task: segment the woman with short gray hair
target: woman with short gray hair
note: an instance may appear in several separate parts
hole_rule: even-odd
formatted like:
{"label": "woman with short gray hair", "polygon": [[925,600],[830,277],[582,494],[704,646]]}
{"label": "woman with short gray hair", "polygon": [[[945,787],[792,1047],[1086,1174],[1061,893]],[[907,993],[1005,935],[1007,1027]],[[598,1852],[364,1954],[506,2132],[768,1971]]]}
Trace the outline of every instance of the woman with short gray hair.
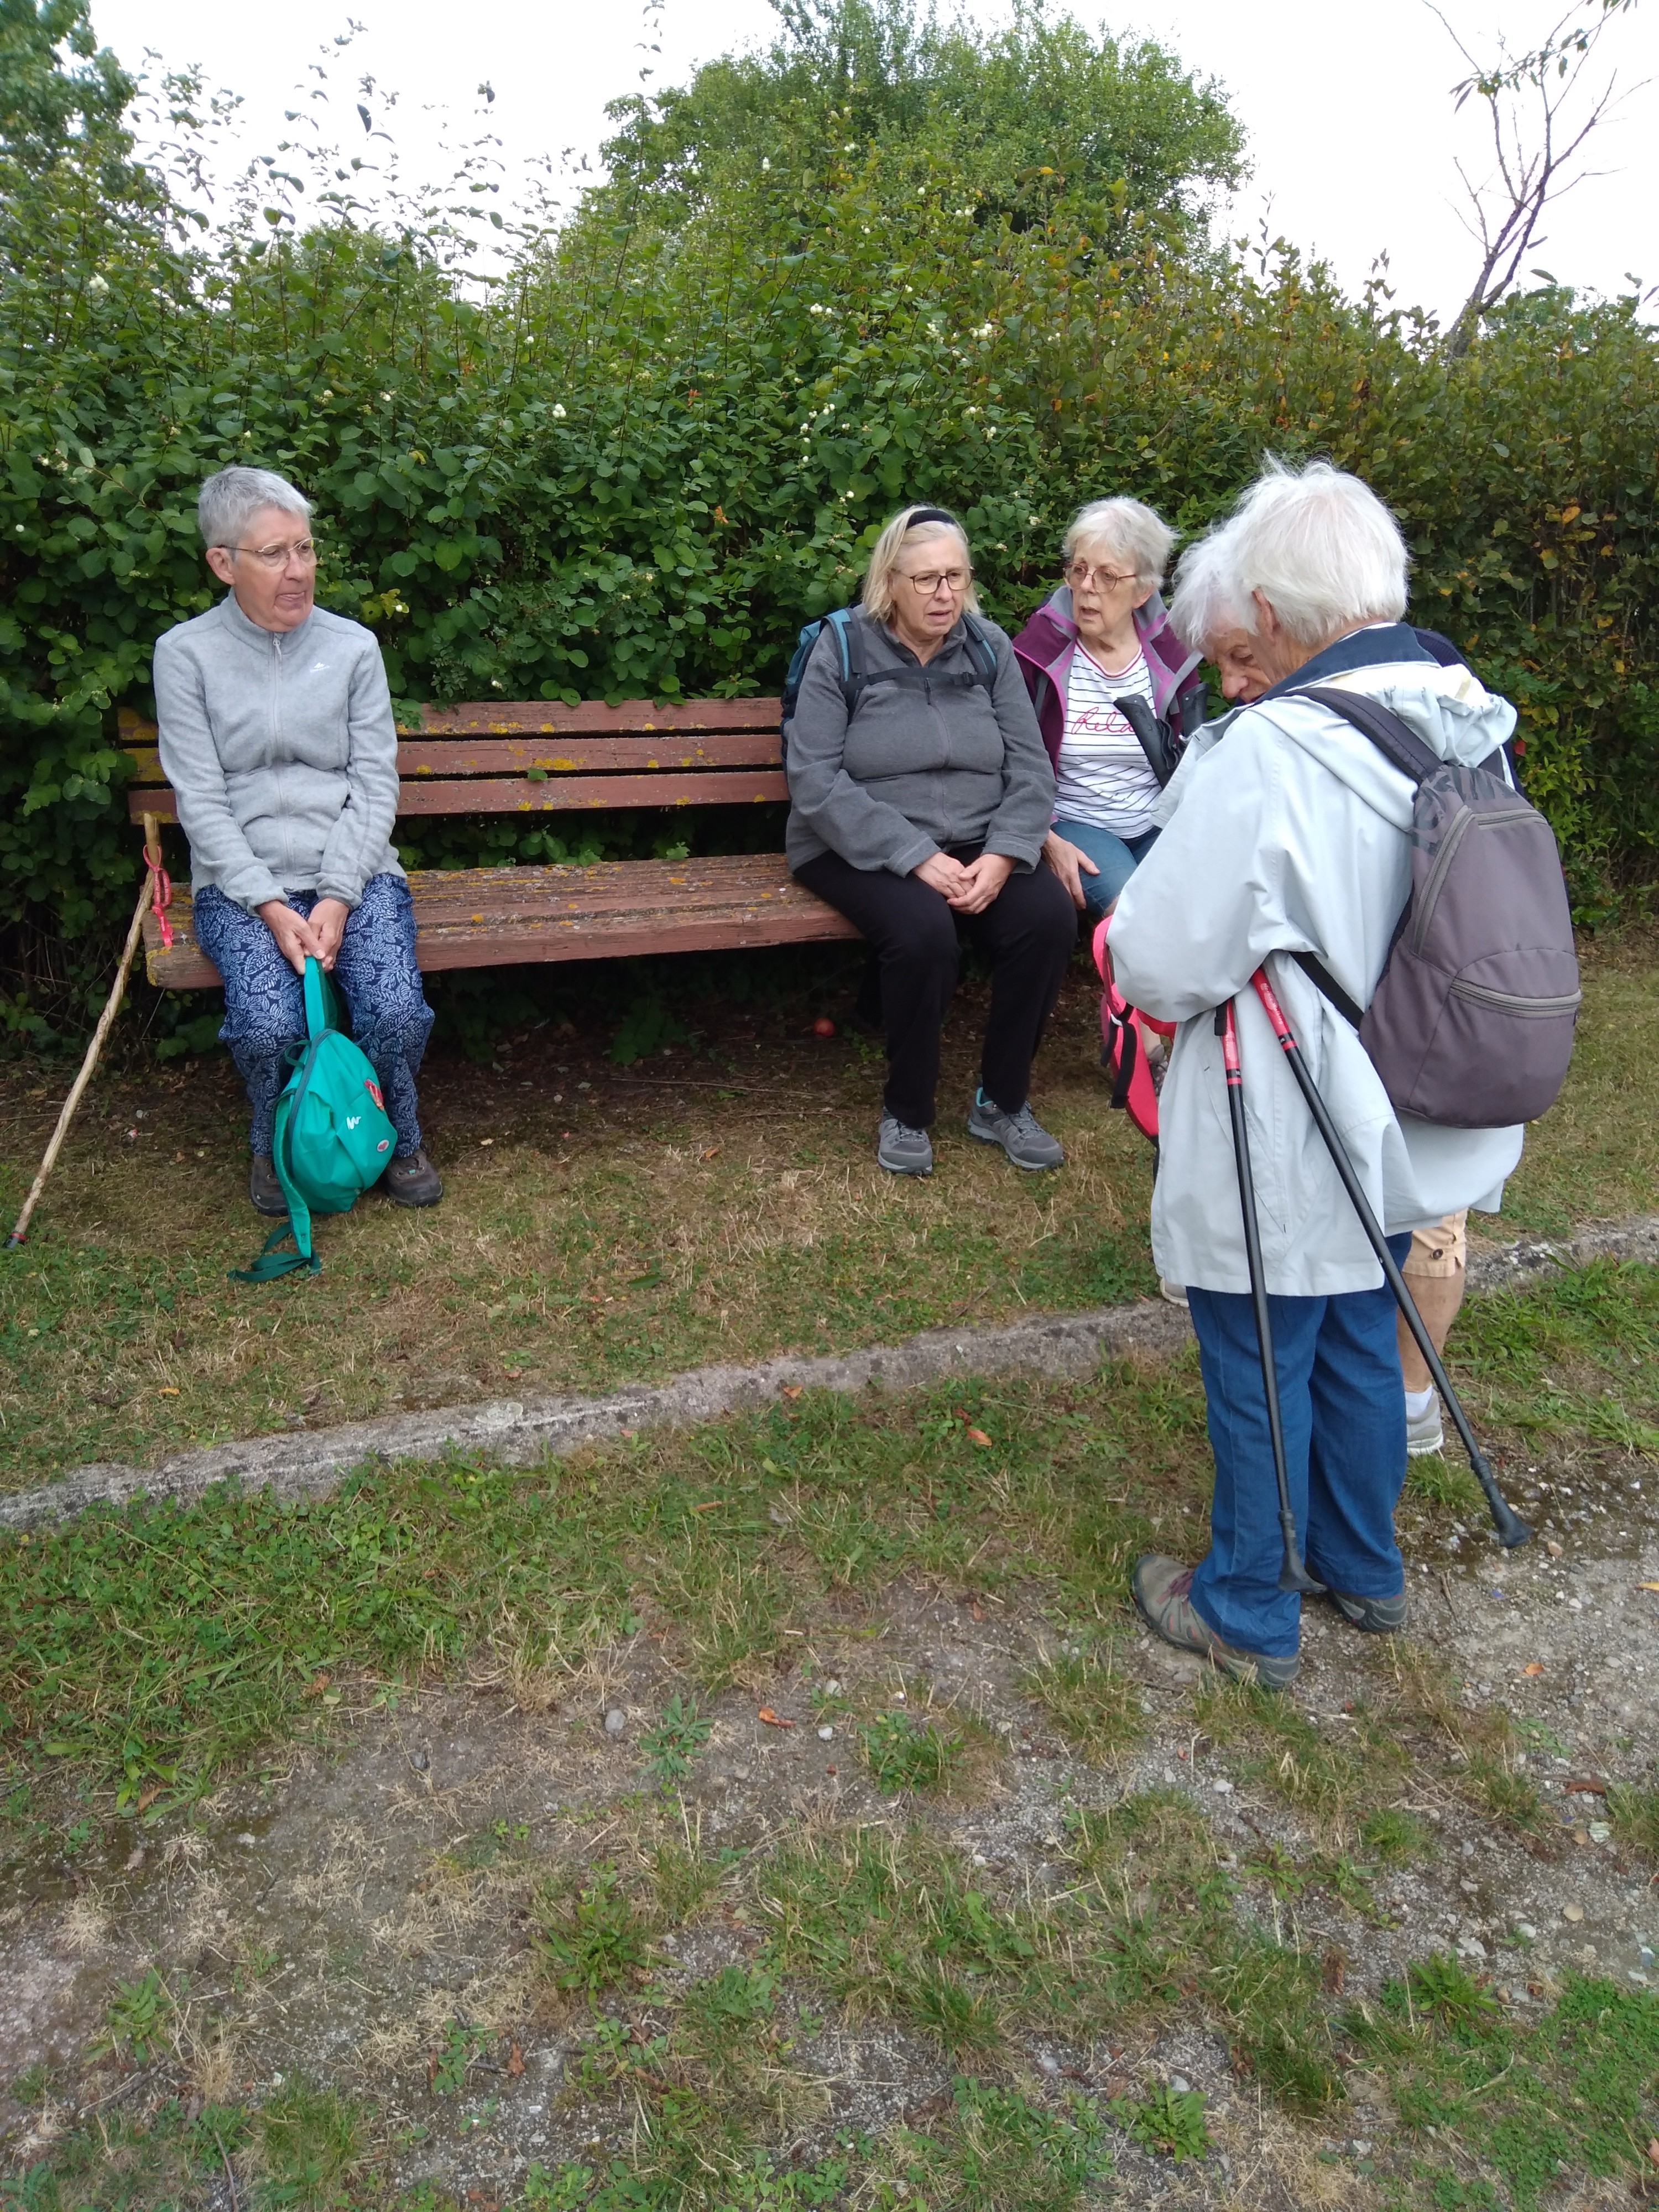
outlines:
{"label": "woman with short gray hair", "polygon": [[231,465],[202,485],[198,511],[210,569],[229,590],[210,611],[169,630],[157,641],[153,665],[161,757],[191,849],[194,935],[224,982],[227,1016],[221,1033],[246,1085],[252,1109],[252,1201],[260,1212],[280,1217],[289,1209],[271,1159],[275,1105],[287,1075],[289,1047],[307,1035],[301,982],[308,957],[335,975],[347,1002],[355,1037],[375,1067],[397,1139],[382,1187],[399,1205],[430,1206],[442,1195],[442,1184],[422,1146],[415,1082],[433,1018],[422,989],[410,892],[391,837],[398,802],[397,738],[380,647],[370,630],[314,605],[316,559],[307,500],[280,475]]}
{"label": "woman with short gray hair", "polygon": [[1128,496],[1091,501],[1077,514],[1063,540],[1064,581],[1013,641],[1057,780],[1054,814],[1043,854],[1078,906],[1095,919],[1108,910],[1158,833],[1153,817],[1162,782],[1134,723],[1146,716],[1170,759],[1203,717],[1205,694],[1199,659],[1171,627],[1158,597],[1176,534],[1150,507]]}
{"label": "woman with short gray hair", "polygon": [[1437,760],[1470,767],[1494,757],[1516,725],[1516,710],[1404,622],[1409,556],[1396,520],[1366,484],[1321,462],[1292,471],[1270,460],[1218,536],[1194,583],[1249,636],[1258,672],[1222,743],[1183,763],[1159,842],[1126,888],[1110,933],[1116,981],[1134,1005],[1178,1025],[1159,1101],[1160,1157],[1151,1221],[1159,1274],[1187,1288],[1208,1405],[1215,1476],[1208,1554],[1197,1566],[1152,1553],[1131,1573],[1134,1601],[1159,1636],[1237,1675],[1283,1688],[1298,1667],[1302,1599],[1283,1588],[1274,1459],[1257,1340],[1217,1009],[1233,1004],[1290,1489],[1302,1553],[1340,1617],[1362,1632],[1395,1633],[1407,1624],[1404,1570],[1393,1522],[1409,1443],[1395,1307],[1371,1249],[1327,1158],[1250,979],[1264,967],[1399,1264],[1413,1235],[1468,1206],[1495,1211],[1522,1148],[1521,1126],[1463,1130],[1397,1113],[1351,1017],[1372,1000],[1412,885],[1413,783],[1327,700],[1346,694],[1389,708]]}

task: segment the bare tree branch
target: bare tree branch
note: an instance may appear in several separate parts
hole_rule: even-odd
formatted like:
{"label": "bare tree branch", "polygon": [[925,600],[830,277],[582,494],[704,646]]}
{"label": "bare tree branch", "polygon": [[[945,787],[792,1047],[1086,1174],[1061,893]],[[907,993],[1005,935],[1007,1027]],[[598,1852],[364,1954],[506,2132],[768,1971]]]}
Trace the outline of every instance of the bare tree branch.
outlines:
{"label": "bare tree branch", "polygon": [[1468,204],[1458,215],[1480,249],[1480,259],[1467,299],[1449,329],[1448,353],[1460,358],[1474,343],[1482,320],[1512,289],[1528,258],[1547,242],[1540,227],[1547,209],[1589,178],[1607,173],[1584,167],[1580,156],[1588,141],[1620,100],[1615,76],[1609,75],[1575,125],[1567,120],[1567,110],[1577,106],[1598,41],[1613,17],[1633,5],[1635,0],[1577,0],[1536,51],[1516,60],[1502,48],[1496,65],[1482,66],[1433,2],[1427,0],[1471,71],[1453,90],[1456,110],[1475,97],[1485,103],[1492,138],[1493,172],[1478,184],[1461,160],[1455,165]]}

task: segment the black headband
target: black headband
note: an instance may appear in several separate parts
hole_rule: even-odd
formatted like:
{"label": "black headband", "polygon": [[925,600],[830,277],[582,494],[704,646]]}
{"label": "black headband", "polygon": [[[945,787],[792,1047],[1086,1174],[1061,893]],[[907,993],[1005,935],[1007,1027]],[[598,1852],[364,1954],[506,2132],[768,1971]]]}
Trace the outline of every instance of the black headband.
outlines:
{"label": "black headband", "polygon": [[962,527],[957,519],[947,510],[934,507],[915,508],[909,515],[907,521],[907,531],[927,523],[941,523],[960,531]]}

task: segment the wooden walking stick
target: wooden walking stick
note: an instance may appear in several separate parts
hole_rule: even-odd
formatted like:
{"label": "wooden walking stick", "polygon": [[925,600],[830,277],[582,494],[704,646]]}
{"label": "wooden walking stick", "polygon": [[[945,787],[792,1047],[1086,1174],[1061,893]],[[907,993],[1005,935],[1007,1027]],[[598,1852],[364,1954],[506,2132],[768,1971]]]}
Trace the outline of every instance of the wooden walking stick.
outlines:
{"label": "wooden walking stick", "polygon": [[88,1084],[124,997],[128,976],[142,934],[145,914],[153,908],[161,921],[164,944],[171,944],[172,931],[164,912],[171,896],[171,885],[161,863],[157,817],[147,814],[143,817],[145,872],[114,982],[76,1079],[65,1100],[38,1172],[4,1248],[9,1252],[23,1244],[29,1220],[58,1159],[76,1109]]}

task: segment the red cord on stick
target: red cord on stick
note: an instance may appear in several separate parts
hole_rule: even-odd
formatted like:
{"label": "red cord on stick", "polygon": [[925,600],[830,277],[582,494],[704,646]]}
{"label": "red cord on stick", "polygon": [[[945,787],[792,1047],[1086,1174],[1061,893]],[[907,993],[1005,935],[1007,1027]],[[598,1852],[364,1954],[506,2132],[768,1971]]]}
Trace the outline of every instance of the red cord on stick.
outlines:
{"label": "red cord on stick", "polygon": [[171,903],[173,890],[170,877],[160,860],[146,851],[143,857],[146,867],[151,872],[153,896],[151,909],[159,925],[163,950],[172,950],[175,934],[165,912]]}

